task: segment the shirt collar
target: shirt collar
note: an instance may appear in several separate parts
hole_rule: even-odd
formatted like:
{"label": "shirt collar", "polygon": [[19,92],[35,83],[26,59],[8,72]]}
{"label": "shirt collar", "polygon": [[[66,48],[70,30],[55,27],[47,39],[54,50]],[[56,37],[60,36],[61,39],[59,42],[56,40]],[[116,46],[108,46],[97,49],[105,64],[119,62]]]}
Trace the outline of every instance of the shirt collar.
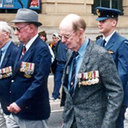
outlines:
{"label": "shirt collar", "polygon": [[86,37],[84,43],[83,43],[78,51],[78,52],[80,56],[84,56],[85,52],[85,50],[87,47],[89,39]]}
{"label": "shirt collar", "polygon": [[26,52],[28,50],[35,40],[38,36],[38,34],[36,35],[25,45],[26,49]]}
{"label": "shirt collar", "polygon": [[115,32],[114,30],[113,33],[112,33],[108,36],[106,38],[104,37],[103,36],[103,40],[104,38],[107,43]]}
{"label": "shirt collar", "polygon": [[6,43],[1,49],[2,52],[5,52],[9,46],[11,42],[12,41],[10,41]]}

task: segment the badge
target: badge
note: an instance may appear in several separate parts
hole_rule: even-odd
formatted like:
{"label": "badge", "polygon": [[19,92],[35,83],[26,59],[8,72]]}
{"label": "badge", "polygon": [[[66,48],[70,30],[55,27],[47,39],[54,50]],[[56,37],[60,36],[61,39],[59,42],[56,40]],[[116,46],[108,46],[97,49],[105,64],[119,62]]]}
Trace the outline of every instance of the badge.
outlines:
{"label": "badge", "polygon": [[81,73],[80,72],[77,76],[79,82],[79,86],[80,84],[84,86],[97,84],[99,81],[99,71],[95,70],[97,71],[92,71]]}
{"label": "badge", "polygon": [[108,52],[111,54],[115,53],[114,52],[110,50]]}
{"label": "badge", "polygon": [[12,76],[12,67],[10,66],[8,67],[7,67],[0,69],[0,79],[4,78],[8,78],[8,77]]}
{"label": "badge", "polygon": [[25,62],[21,62],[20,72],[23,72],[25,77],[27,78],[31,78],[33,73],[34,73],[34,69],[35,65],[34,63]]}

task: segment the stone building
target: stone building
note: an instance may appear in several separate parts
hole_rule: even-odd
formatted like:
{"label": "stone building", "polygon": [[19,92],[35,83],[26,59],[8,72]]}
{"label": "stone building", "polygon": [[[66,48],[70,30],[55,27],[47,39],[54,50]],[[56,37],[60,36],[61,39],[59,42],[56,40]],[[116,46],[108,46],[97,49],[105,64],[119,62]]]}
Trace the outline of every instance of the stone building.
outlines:
{"label": "stone building", "polygon": [[[85,20],[87,24],[87,26],[86,35],[92,39],[93,40],[95,40],[95,38],[98,34],[97,21],[95,20],[97,16],[94,13],[94,8],[97,6],[104,6],[108,7],[117,8],[121,10],[123,15],[119,16],[119,19],[117,27],[117,32],[119,32],[119,33],[127,38],[128,38],[128,0],[41,0],[41,9],[39,13],[39,21],[43,23],[43,27],[42,25],[39,29],[39,31],[45,30],[48,34],[48,39],[49,43],[51,40],[51,36],[53,32],[59,32],[58,27],[58,26],[60,22],[67,14],[74,13],[79,15],[83,17]],[[15,17],[15,13],[9,13],[9,10],[5,10],[5,12],[4,13],[0,13],[0,20],[4,20],[10,23],[14,18]],[[17,40],[14,35],[13,39],[16,41],[18,41]]]}

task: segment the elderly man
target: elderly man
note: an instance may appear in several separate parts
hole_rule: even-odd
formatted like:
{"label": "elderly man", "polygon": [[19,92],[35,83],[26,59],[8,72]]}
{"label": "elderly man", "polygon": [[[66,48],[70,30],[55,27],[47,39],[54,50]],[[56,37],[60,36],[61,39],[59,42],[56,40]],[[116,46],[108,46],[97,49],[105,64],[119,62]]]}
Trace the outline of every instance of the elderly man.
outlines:
{"label": "elderly man", "polygon": [[115,128],[115,123],[119,113],[121,104],[123,99],[123,89],[113,60],[110,54],[106,50],[92,42],[89,38],[85,36],[86,23],[81,17],[75,14],[69,14],[62,20],[59,26],[60,34],[62,38],[62,42],[66,44],[73,52],[70,53],[69,58],[67,62],[62,81],[62,83],[64,90],[62,97],[62,102],[65,103],[64,109],[63,118],[64,123],[63,128]]}
{"label": "elderly man", "polygon": [[9,110],[12,114],[10,116],[9,124],[9,128],[36,128],[34,127],[41,128],[48,128],[47,119],[49,118],[50,114],[49,94],[48,93],[47,84],[48,76],[50,71],[51,61],[51,57],[47,44],[41,40],[38,34],[38,28],[41,24],[38,20],[38,15],[35,11],[28,9],[24,9],[24,8],[18,10],[16,17],[12,22],[15,23],[14,31],[18,38],[21,43],[21,46],[16,59],[15,68],[12,78],[11,82],[11,103],[8,107],[8,112]]}
{"label": "elderly man", "polygon": [[97,44],[105,48],[112,56],[115,62],[118,72],[119,75],[121,80],[124,91],[124,99],[122,104],[120,113],[117,120],[116,128],[124,128],[124,117],[126,109],[128,105],[128,40],[125,38],[121,36],[116,32],[116,28],[118,20],[118,15],[120,14],[120,10],[109,8],[102,7],[98,7],[96,8],[96,12],[98,16],[98,18],[96,19],[98,22],[98,24],[99,32],[103,34],[103,38],[101,38],[97,40]]}
{"label": "elderly man", "polygon": [[14,65],[15,59],[16,59],[16,55],[18,51],[18,47],[11,41],[12,31],[11,27],[5,22],[4,21],[0,21],[0,104],[1,102],[0,109],[0,128],[6,128],[5,124],[5,120],[6,122],[8,116],[6,116],[10,114],[8,110],[7,112],[7,106],[9,105],[10,101],[10,90],[11,78]]}

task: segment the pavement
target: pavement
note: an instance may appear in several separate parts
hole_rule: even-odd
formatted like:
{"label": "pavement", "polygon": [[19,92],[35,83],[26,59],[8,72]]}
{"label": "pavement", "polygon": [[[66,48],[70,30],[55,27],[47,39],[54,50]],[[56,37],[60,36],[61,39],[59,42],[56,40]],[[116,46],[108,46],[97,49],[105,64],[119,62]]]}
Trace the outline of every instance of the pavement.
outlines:
{"label": "pavement", "polygon": [[[60,100],[55,101],[51,101],[50,99],[51,113],[49,120],[49,128],[61,128],[62,122],[62,117],[63,107],[60,107]],[[53,75],[49,75],[48,82],[48,86],[50,98],[52,95],[52,93],[54,85],[54,76]]]}

